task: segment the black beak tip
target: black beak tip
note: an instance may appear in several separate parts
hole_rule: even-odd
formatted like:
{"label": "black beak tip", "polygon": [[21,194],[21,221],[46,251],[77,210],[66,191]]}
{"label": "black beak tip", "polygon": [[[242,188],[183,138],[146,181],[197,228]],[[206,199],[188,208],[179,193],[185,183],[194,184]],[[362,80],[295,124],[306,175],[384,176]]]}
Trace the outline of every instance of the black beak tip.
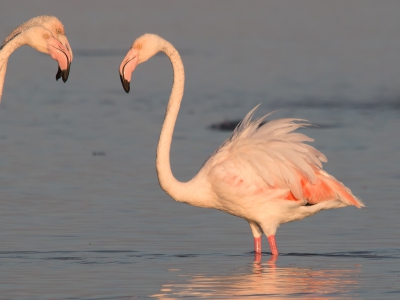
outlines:
{"label": "black beak tip", "polygon": [[62,74],[62,79],[64,83],[68,80],[69,72],[67,71],[63,71]]}
{"label": "black beak tip", "polygon": [[56,81],[58,81],[62,76],[62,72],[59,66],[58,65],[58,70],[56,76]]}
{"label": "black beak tip", "polygon": [[128,81],[120,74],[120,77],[122,85],[126,93],[129,93],[130,89],[130,82]]}
{"label": "black beak tip", "polygon": [[67,66],[69,67],[65,70],[61,70],[59,66],[58,68],[58,72],[57,70],[56,78],[57,82],[61,77],[64,83],[68,80],[70,68],[70,65]]}

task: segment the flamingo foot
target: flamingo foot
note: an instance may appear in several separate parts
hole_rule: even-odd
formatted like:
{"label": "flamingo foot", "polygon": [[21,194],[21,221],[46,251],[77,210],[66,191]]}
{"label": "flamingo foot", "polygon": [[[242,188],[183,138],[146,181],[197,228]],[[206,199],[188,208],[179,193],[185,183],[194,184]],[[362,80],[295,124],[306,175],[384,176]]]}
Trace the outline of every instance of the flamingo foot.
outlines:
{"label": "flamingo foot", "polygon": [[262,251],[261,252],[262,246],[262,238],[261,236],[259,237],[255,237],[254,240],[254,252],[257,253],[261,253]]}
{"label": "flamingo foot", "polygon": [[272,235],[268,237],[268,240],[270,247],[272,255],[277,255],[279,254],[278,251],[276,244],[275,237],[276,236]]}

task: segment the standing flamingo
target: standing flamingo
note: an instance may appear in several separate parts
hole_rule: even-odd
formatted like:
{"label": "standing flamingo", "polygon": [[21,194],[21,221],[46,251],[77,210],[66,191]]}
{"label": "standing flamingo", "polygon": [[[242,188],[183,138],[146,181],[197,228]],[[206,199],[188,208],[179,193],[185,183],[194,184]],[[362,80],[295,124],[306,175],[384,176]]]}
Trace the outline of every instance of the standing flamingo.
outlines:
{"label": "standing flamingo", "polygon": [[[59,63],[58,71],[56,75],[56,80],[62,77],[62,78],[65,83],[68,78],[70,65],[73,58],[73,54],[67,38],[65,34],[63,25],[55,16],[40,16],[33,18],[22,24],[13,30],[3,42],[0,48],[0,102],[4,83],[4,81],[7,67],[8,59],[12,52],[22,45],[27,44],[39,51],[50,55],[54,59],[58,61]],[[41,46],[41,50],[35,47],[35,43],[39,45],[40,42],[34,40],[41,35],[29,30],[28,29],[39,26],[48,30],[45,34],[52,38],[49,41],[53,49],[47,50]],[[56,55],[61,50],[67,60],[66,64],[59,62],[65,59],[63,59],[62,56]],[[61,70],[61,65],[67,65],[65,66]],[[55,48],[59,48],[59,50],[55,50]],[[33,35],[37,34],[36,37]]]}
{"label": "standing flamingo", "polygon": [[170,152],[172,137],[184,90],[184,68],[180,55],[171,43],[154,34],[146,34],[135,40],[120,66],[119,70],[122,84],[125,91],[129,93],[131,76],[137,65],[146,61],[160,51],[165,53],[170,59],[173,69],[173,85],[157,149],[156,166],[159,182],[162,189],[176,201],[206,208],[214,208],[244,219],[249,223],[254,239],[254,251],[261,254],[261,237],[263,233],[268,237],[272,255],[278,255],[275,237],[276,231],[280,224],[305,218],[314,214],[321,210],[336,208],[352,205],[359,208],[365,205],[352,194],[350,190],[332,176],[322,170],[322,163],[327,161],[323,154],[311,146],[304,143],[314,141],[307,136],[292,131],[309,125],[305,120],[288,118],[272,120],[260,127],[261,123],[269,114],[253,121],[251,120],[257,107],[251,110],[226,141],[209,157],[196,175],[189,182],[180,182],[173,176],[170,165]]}

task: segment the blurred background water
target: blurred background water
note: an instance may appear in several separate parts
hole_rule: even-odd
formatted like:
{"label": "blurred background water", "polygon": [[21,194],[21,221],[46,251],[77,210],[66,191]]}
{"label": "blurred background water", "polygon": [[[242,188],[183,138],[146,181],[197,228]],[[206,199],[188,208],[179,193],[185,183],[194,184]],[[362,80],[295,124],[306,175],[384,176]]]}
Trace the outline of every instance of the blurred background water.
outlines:
{"label": "blurred background water", "polygon": [[[10,58],[0,110],[0,195],[0,299],[173,299],[186,298],[229,299],[301,298],[310,299],[398,299],[400,292],[399,196],[400,192],[400,1],[348,1],[147,1],[0,1],[0,38],[4,39],[16,26],[37,15],[56,15],[64,24],[74,55],[70,76],[66,84],[54,81],[57,67],[54,61],[28,47],[19,48]],[[119,64],[135,38],[147,32],[156,33],[173,43],[182,55],[187,77],[185,93],[172,144],[172,168],[177,179],[190,180],[208,156],[229,136],[229,132],[210,130],[210,124],[243,118],[250,109],[262,102],[257,115],[278,110],[272,117],[303,117],[317,126],[304,131],[316,140],[313,144],[330,159],[324,168],[352,189],[368,206],[364,209],[349,208],[323,212],[302,221],[283,225],[277,232],[277,241],[281,254],[277,261],[269,261],[269,253],[265,252],[261,263],[253,263],[252,236],[246,221],[218,212],[176,203],[160,190],[155,171],[155,151],[172,80],[172,72],[168,59],[160,55],[139,67],[133,76],[130,95],[123,91],[118,74]]]}

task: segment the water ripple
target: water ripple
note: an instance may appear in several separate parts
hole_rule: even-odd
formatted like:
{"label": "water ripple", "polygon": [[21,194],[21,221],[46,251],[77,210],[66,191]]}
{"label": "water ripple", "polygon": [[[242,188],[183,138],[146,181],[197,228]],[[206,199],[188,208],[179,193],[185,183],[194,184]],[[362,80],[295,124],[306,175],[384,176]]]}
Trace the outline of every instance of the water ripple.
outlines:
{"label": "water ripple", "polygon": [[[177,259],[188,258],[196,258],[209,256],[214,257],[241,257],[255,254],[253,252],[249,252],[242,254],[205,253],[184,253],[174,254],[152,253],[145,253],[133,250],[93,250],[89,251],[0,251],[0,259],[14,258],[21,259],[31,259],[50,260],[69,261],[83,263],[87,263],[91,260],[91,263],[105,263],[106,260],[113,259],[113,262],[118,263],[118,257],[126,263],[133,263],[126,260],[137,258],[142,259],[160,259],[173,258]],[[351,252],[314,253],[281,253],[278,257],[325,257],[348,258],[373,259],[400,259],[400,252],[396,252],[384,254],[384,253],[373,251],[353,251]],[[270,253],[264,252],[264,257],[270,257]]]}
{"label": "water ripple", "polygon": [[345,252],[323,253],[295,253],[281,254],[284,256],[294,256],[305,257],[309,256],[328,257],[354,258],[379,259],[400,259],[400,254],[388,255],[384,255],[371,251],[355,251],[353,252]]}

